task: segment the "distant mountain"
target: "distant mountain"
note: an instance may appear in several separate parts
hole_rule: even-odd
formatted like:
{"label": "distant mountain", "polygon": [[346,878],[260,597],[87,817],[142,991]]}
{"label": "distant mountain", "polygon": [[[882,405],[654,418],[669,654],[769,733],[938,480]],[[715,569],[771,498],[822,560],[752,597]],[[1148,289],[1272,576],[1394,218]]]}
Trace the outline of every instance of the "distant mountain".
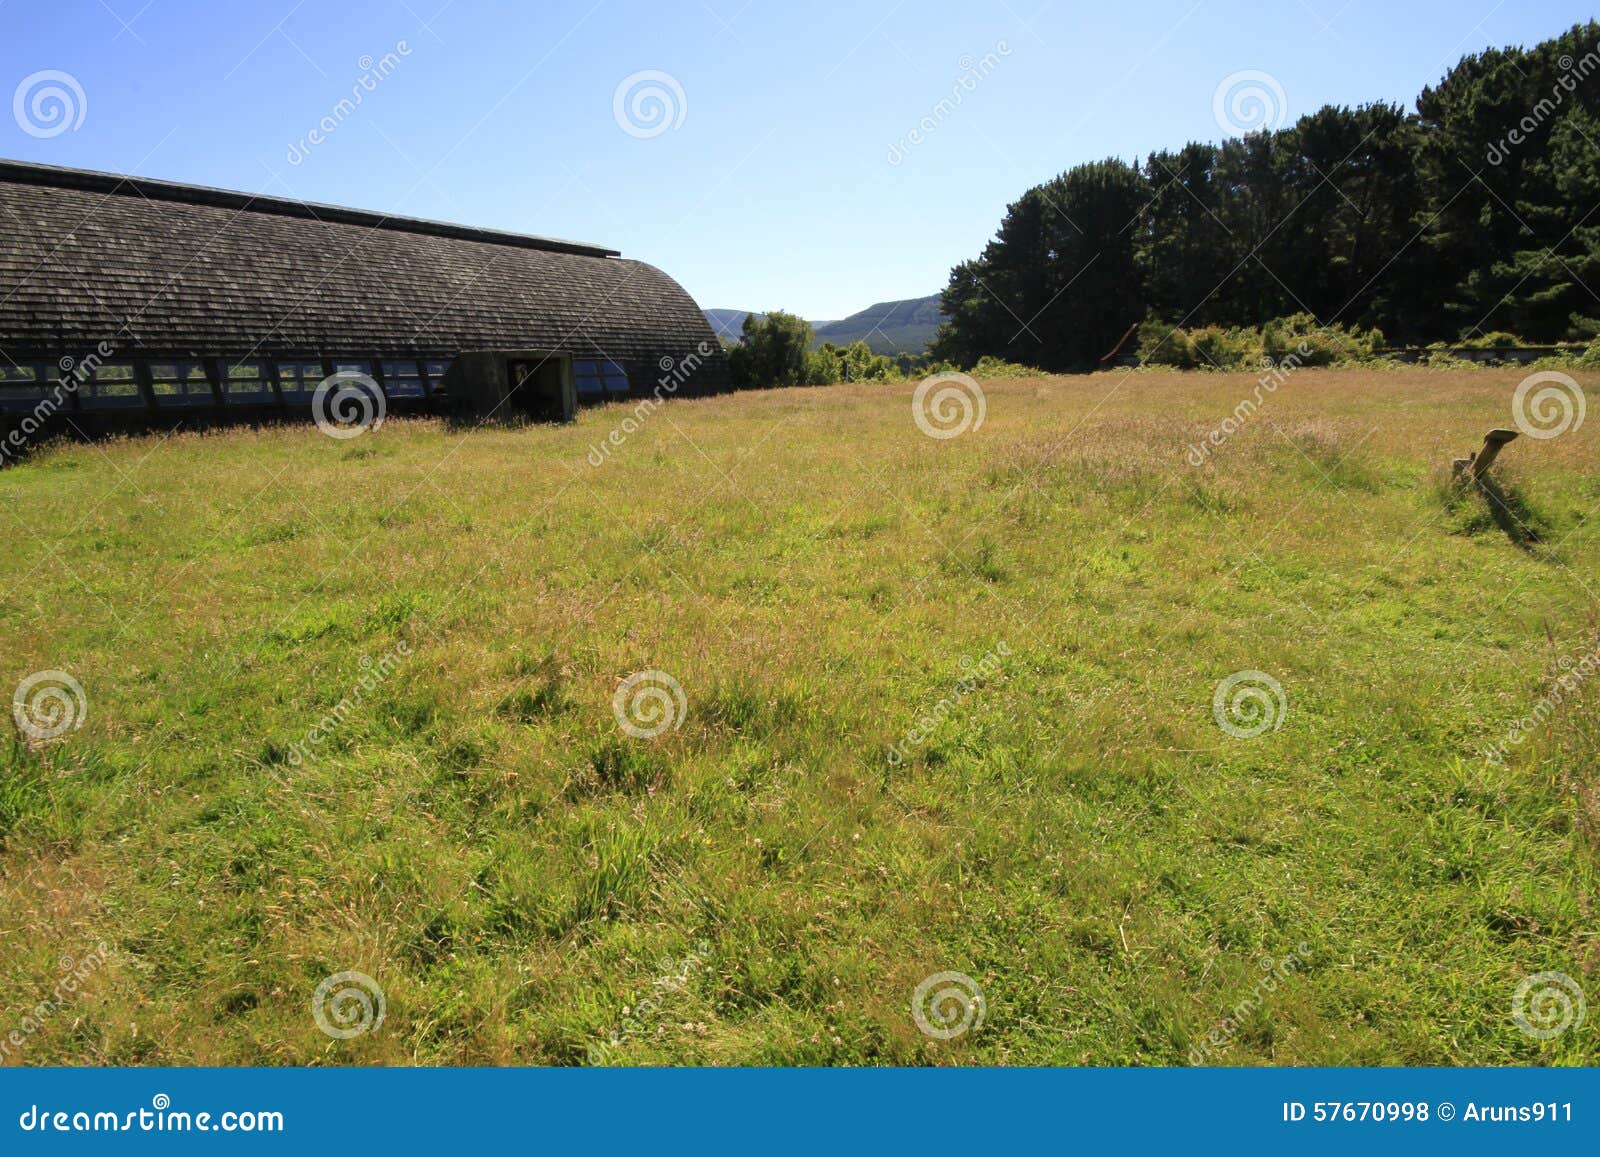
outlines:
{"label": "distant mountain", "polygon": [[[703,312],[717,337],[728,342],[737,342],[741,340],[743,321],[751,312],[746,310],[726,309],[704,309]],[[757,314],[758,319],[765,315]]]}
{"label": "distant mountain", "polygon": [[[847,345],[863,339],[876,354],[921,354],[942,320],[938,294],[925,298],[879,303],[840,321],[810,321],[815,334],[814,346],[830,341],[838,345]],[[729,309],[705,309],[704,314],[718,337],[729,342],[741,341],[743,321],[752,311]],[[765,314],[755,313],[758,320]]]}
{"label": "distant mountain", "polygon": [[839,321],[816,326],[817,341],[846,345],[858,341],[866,341],[875,354],[922,354],[943,319],[938,294],[922,298],[879,303]]}

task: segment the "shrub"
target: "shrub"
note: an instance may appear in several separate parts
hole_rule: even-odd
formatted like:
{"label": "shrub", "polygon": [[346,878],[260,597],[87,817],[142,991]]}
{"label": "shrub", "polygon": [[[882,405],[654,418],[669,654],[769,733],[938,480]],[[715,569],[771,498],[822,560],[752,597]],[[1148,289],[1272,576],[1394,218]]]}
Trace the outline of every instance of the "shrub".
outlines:
{"label": "shrub", "polygon": [[1450,343],[1437,342],[1428,344],[1418,363],[1432,368],[1449,368],[1470,367],[1473,363],[1455,356],[1450,351],[1454,348]]}
{"label": "shrub", "polygon": [[1493,331],[1474,337],[1466,337],[1456,343],[1458,348],[1484,349],[1503,348],[1514,348],[1522,346],[1523,342],[1513,334],[1503,331]]}
{"label": "shrub", "polygon": [[1198,368],[1212,368],[1220,370],[1237,370],[1256,367],[1262,355],[1262,338],[1259,332],[1250,328],[1235,328],[1227,329],[1217,326],[1205,326],[1188,332],[1189,342],[1196,353]]}
{"label": "shrub", "polygon": [[1002,378],[1027,377],[1041,376],[1044,372],[1038,368],[1008,361],[992,356],[986,355],[980,359],[971,371],[974,376],[993,379]]}
{"label": "shrub", "polygon": [[1268,322],[1263,330],[1263,353],[1277,362],[1293,353],[1303,365],[1329,365],[1346,362],[1363,362],[1377,359],[1385,343],[1384,335],[1376,328],[1347,327],[1339,323],[1324,327],[1312,314],[1302,312]]}
{"label": "shrub", "polygon": [[832,384],[841,382],[882,381],[894,380],[900,375],[897,367],[887,356],[875,355],[865,341],[858,341],[844,348],[826,341],[818,350],[806,354],[806,383],[816,385]]}
{"label": "shrub", "polygon": [[1193,368],[1199,356],[1183,330],[1150,317],[1139,326],[1138,333],[1137,354],[1141,364],[1169,366],[1185,369]]}
{"label": "shrub", "polygon": [[1380,330],[1320,324],[1308,312],[1270,321],[1262,328],[1207,326],[1183,330],[1151,318],[1140,326],[1138,350],[1141,364],[1170,366],[1183,369],[1202,368],[1238,370],[1255,368],[1266,357],[1277,363],[1292,355],[1301,365],[1329,365],[1342,362],[1364,362],[1377,360],[1386,341]]}
{"label": "shrub", "polygon": [[742,341],[728,350],[729,372],[737,389],[765,388],[803,384],[808,380],[809,368],[807,350],[813,332],[809,323],[794,315],[778,310],[759,318],[752,314],[746,317],[742,329]]}

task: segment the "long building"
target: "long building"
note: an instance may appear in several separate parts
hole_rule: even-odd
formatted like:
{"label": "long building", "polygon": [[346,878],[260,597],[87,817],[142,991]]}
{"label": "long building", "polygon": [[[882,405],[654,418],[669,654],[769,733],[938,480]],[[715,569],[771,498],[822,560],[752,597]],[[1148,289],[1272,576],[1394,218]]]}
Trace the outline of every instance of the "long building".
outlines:
{"label": "long building", "polygon": [[584,402],[714,392],[728,387],[726,360],[700,308],[674,280],[656,268],[593,245],[136,177],[0,161],[0,424],[91,435],[114,431],[307,418],[346,388],[377,393],[386,412],[565,420]]}

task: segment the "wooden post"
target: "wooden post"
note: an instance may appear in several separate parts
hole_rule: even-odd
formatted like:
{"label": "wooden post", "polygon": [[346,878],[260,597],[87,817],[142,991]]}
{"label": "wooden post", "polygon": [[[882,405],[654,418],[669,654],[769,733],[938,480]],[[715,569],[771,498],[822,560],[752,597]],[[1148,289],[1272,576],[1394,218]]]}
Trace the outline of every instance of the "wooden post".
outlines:
{"label": "wooden post", "polygon": [[[220,357],[208,357],[200,359],[212,394],[212,406],[219,408],[225,404],[225,370]],[[184,389],[188,388],[186,380]]]}
{"label": "wooden post", "polygon": [[1520,436],[1517,430],[1493,429],[1486,434],[1483,448],[1466,459],[1458,459],[1453,462],[1453,473],[1458,482],[1465,474],[1472,482],[1481,484],[1503,447]]}

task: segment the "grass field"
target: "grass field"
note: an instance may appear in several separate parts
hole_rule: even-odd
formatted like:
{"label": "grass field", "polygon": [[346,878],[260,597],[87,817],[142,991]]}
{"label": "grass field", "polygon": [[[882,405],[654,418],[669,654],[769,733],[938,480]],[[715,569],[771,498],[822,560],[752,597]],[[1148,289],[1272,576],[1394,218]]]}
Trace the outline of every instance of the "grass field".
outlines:
{"label": "grass field", "polygon": [[[1518,370],[1299,371],[1198,468],[1185,455],[1255,390],[1254,375],[1121,374],[988,382],[982,428],[935,440],[912,421],[912,385],[776,391],[671,403],[589,460],[630,409],[586,409],[575,426],[470,431],[403,421],[343,443],[307,427],[58,447],[1,474],[0,643],[6,691],[35,671],[64,670],[82,685],[87,710],[60,739],[0,746],[0,1040],[32,1015],[7,1063],[1120,1064],[1596,1063],[1600,1016],[1546,1041],[1512,1023],[1512,993],[1530,973],[1562,971],[1599,999],[1600,685],[1569,695],[1497,764],[1482,754],[1600,643],[1600,423],[1508,448],[1501,473],[1537,542],[1512,543],[1478,496],[1451,497],[1446,465],[1509,419]],[[943,971],[967,975],[983,992],[983,1023],[947,1040],[920,1031],[911,1009],[917,985]],[[351,970],[382,987],[384,1022],[346,1040],[320,1031],[311,1009],[319,982]],[[684,696],[661,735],[636,739],[613,710],[618,684],[644,670],[669,674]],[[1218,682],[1250,670],[1282,685],[1263,734],[1237,738],[1213,713]],[[89,958],[94,970],[43,1017],[29,1012]]]}

